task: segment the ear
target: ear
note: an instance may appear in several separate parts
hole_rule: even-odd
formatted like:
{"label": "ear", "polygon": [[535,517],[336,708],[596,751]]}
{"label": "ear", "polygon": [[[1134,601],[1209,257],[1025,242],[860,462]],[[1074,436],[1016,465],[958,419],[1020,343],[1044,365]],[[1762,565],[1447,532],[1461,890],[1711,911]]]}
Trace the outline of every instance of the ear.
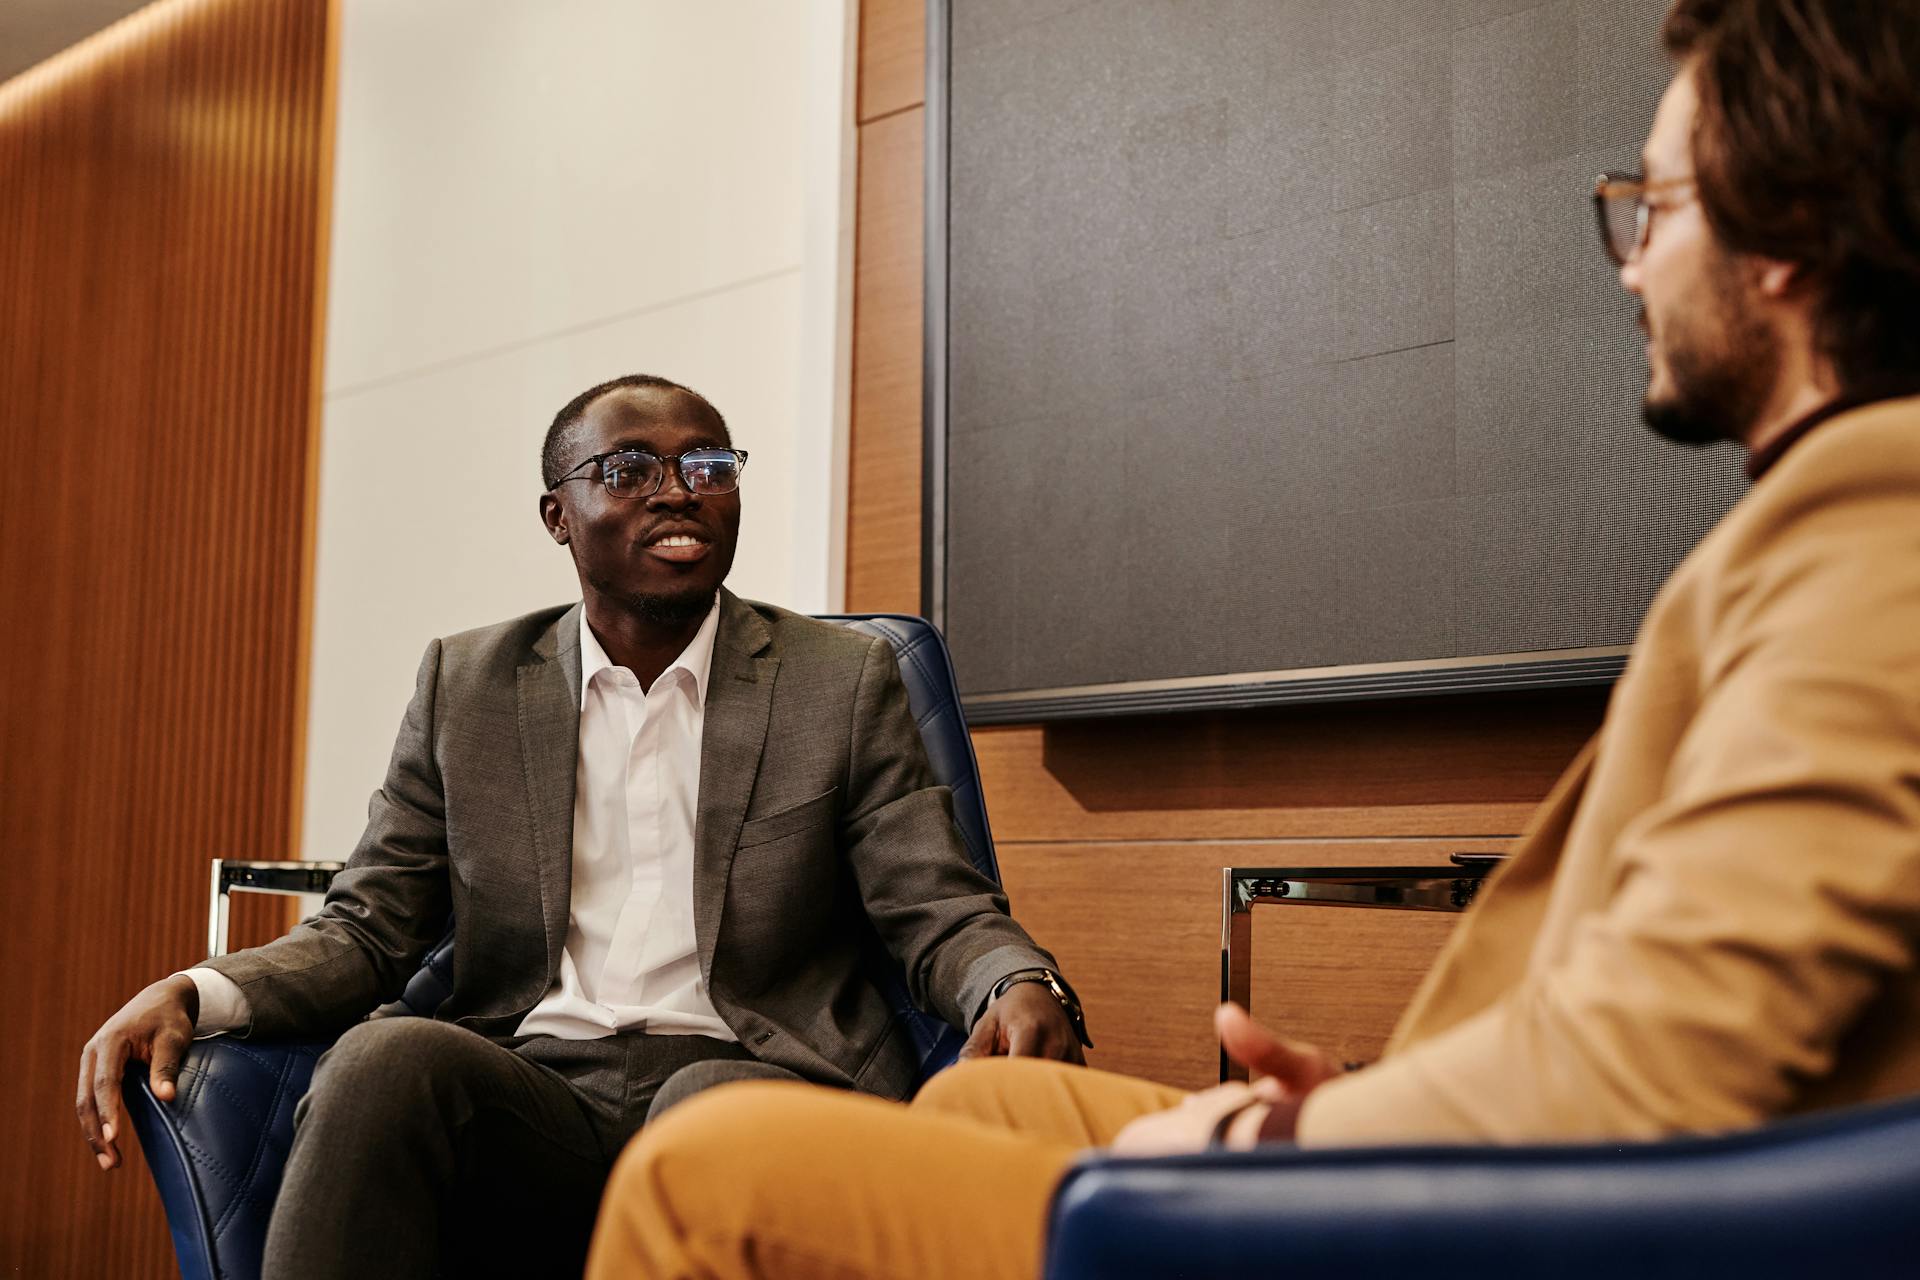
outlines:
{"label": "ear", "polygon": [[1801,264],[1769,258],[1757,258],[1756,284],[1762,295],[1771,300],[1779,300],[1787,298],[1800,288],[1805,278]]}
{"label": "ear", "polygon": [[564,546],[569,544],[571,535],[568,528],[565,510],[560,500],[552,491],[540,494],[538,502],[541,518],[550,536],[556,544]]}

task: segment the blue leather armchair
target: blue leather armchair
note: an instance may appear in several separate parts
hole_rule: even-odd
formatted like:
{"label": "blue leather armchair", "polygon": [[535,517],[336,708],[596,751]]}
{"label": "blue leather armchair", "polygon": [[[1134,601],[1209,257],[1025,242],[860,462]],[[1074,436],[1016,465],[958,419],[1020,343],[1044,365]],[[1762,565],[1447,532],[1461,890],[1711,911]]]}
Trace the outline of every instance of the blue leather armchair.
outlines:
{"label": "blue leather armchair", "polygon": [[1827,1274],[1858,1278],[1920,1275],[1920,1099],[1793,1119],[1737,1136],[1628,1145],[1501,1148],[1419,1147],[1307,1152],[1287,1149],[1146,1160],[1093,1157],[1076,1166],[1055,1194],[1048,1243],[1046,1279],[1285,1276],[1289,1280],[1398,1275],[1442,1278],[1602,1280],[1728,1276],[1759,1280]]}
{"label": "blue leather armchair", "polygon": [[[180,1074],[175,1102],[162,1105],[152,1094],[144,1063],[132,1063],[123,1086],[127,1107],[164,1205],[183,1280],[254,1280],[260,1269],[267,1224],[291,1144],[294,1107],[304,1094],[325,1043],[255,1043],[222,1037],[194,1043]],[[945,643],[932,625],[920,618],[897,615],[833,615],[824,619],[891,642],[936,779],[952,789],[956,821],[973,865],[998,883],[999,875],[977,769]],[[961,1031],[913,1007],[900,966],[877,947],[869,958],[870,974],[907,1028],[920,1055],[922,1080],[951,1063],[965,1039]],[[430,1016],[451,990],[451,930],[385,1014]]]}

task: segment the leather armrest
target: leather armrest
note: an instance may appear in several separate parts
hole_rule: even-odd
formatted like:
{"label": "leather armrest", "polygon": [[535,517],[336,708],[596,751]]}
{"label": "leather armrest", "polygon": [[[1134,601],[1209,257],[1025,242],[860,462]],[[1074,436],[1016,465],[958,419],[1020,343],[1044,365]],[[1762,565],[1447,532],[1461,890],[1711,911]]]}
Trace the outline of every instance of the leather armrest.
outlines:
{"label": "leather armrest", "polygon": [[1739,1275],[1746,1279],[1830,1274],[1889,1275],[1910,1272],[1920,1254],[1920,1102],[1909,1100],[1794,1120],[1731,1137],[1603,1146],[1368,1148],[1306,1152],[1288,1146],[1152,1160],[1092,1156],[1071,1169],[1053,1198],[1047,1254],[1047,1280],[1091,1280],[1095,1277],[1235,1277],[1272,1273],[1291,1280],[1400,1274],[1506,1280],[1535,1276],[1564,1280]]}
{"label": "leather armrest", "polygon": [[305,1093],[324,1043],[263,1044],[218,1037],[193,1043],[182,1069],[174,1102],[162,1103],[152,1094],[146,1063],[130,1062],[123,1083],[123,1098],[164,1204],[183,1280],[251,1280],[258,1276],[267,1225],[291,1143],[294,1107]]}

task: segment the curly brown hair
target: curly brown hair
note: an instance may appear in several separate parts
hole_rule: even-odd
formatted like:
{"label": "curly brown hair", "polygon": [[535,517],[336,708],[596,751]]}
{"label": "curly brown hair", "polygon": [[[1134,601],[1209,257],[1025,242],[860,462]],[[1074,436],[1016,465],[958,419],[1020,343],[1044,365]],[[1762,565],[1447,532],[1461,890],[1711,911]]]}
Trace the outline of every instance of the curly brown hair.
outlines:
{"label": "curly brown hair", "polygon": [[1697,189],[1708,220],[1723,242],[1735,250],[1800,264],[1815,292],[1817,337],[1848,395],[1862,397],[1920,390],[1920,0],[1674,0],[1661,33],[1670,55],[1693,72],[1700,104],[1693,142]]}

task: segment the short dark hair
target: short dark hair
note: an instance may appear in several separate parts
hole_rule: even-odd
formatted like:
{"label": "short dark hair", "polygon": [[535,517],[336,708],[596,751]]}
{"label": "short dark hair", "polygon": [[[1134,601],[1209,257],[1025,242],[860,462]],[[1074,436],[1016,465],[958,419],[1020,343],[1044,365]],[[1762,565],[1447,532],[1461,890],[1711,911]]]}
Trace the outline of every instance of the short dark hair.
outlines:
{"label": "short dark hair", "polygon": [[730,434],[723,416],[703,395],[686,386],[664,378],[646,374],[629,374],[597,384],[578,394],[559,410],[546,432],[541,453],[541,469],[543,489],[550,489],[566,471],[568,457],[575,447],[579,427],[587,408],[604,394],[624,387],[667,391],[688,397],[708,413],[723,437],[730,441]]}
{"label": "short dark hair", "polygon": [[1848,395],[1864,398],[1920,390],[1920,199],[1920,0],[1675,0],[1662,27],[1668,53],[1693,70],[1700,104],[1693,139],[1695,179],[1705,215],[1719,238],[1732,249],[1799,264],[1816,293],[1816,339]]}

